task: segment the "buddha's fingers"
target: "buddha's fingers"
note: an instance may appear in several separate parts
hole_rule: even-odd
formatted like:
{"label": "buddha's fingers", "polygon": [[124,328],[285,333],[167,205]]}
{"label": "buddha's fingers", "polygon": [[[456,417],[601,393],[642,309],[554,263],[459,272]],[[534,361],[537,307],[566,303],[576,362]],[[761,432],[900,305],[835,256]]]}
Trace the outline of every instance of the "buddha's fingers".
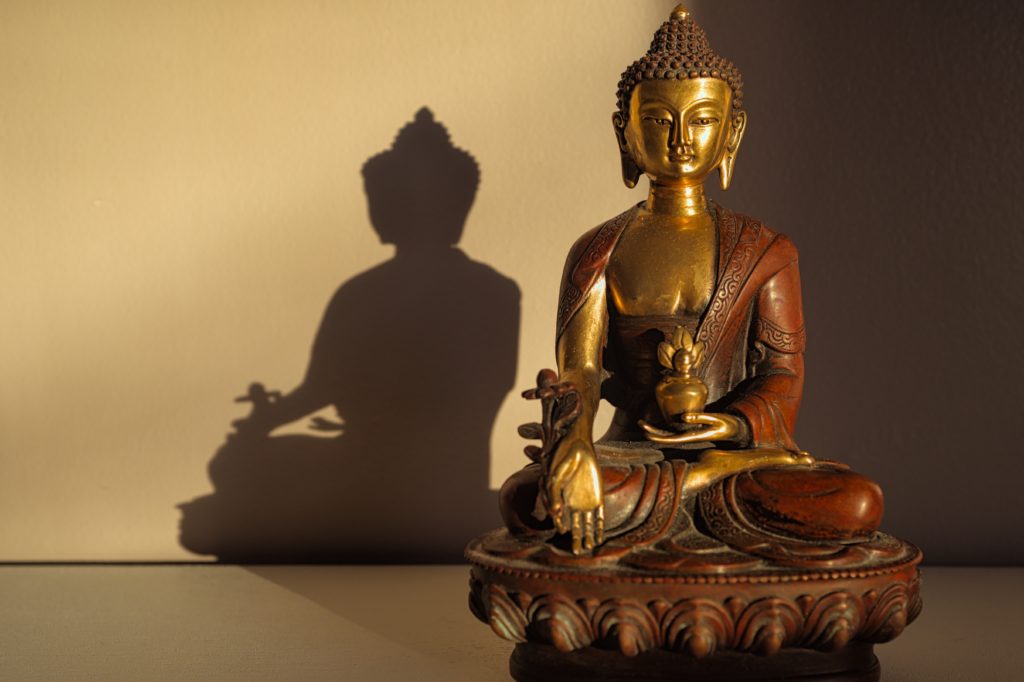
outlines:
{"label": "buddha's fingers", "polygon": [[669,431],[657,428],[648,423],[644,420],[639,420],[639,424],[647,434],[664,437],[670,437],[678,435],[674,432]]}
{"label": "buddha's fingers", "polygon": [[584,513],[584,532],[583,539],[584,549],[591,552],[594,548],[595,540],[595,521],[594,514],[591,510]]}
{"label": "buddha's fingers", "polygon": [[567,530],[564,518],[564,506],[560,495],[549,490],[548,498],[549,504],[548,513],[552,520],[558,532],[563,534]]}
{"label": "buddha's fingers", "polygon": [[678,433],[664,430],[653,426],[641,419],[638,424],[643,428],[646,433],[646,438],[653,442],[668,444],[681,444],[706,441],[713,430],[705,429],[701,429],[691,430],[684,433]]}
{"label": "buddha's fingers", "polygon": [[567,532],[568,528],[564,518],[565,510],[565,500],[566,484],[575,472],[578,464],[576,457],[567,457],[558,462],[548,474],[546,487],[548,501],[550,506],[548,511],[554,522],[557,530],[561,533]]}
{"label": "buddha's fingers", "polygon": [[564,533],[568,531],[567,527],[564,520],[564,514],[561,505],[557,505],[557,512],[552,512],[552,517],[556,527],[556,530],[560,533]]}
{"label": "buddha's fingers", "polygon": [[693,425],[704,425],[710,427],[700,433],[708,441],[726,440],[736,435],[738,427],[736,418],[729,415],[704,413],[691,413],[683,416],[685,423]]}
{"label": "buddha's fingers", "polygon": [[550,481],[547,487],[546,501],[547,503],[547,511],[559,533],[564,533],[566,529],[563,519],[563,504],[561,496],[554,488]]}
{"label": "buddha's fingers", "polygon": [[574,555],[578,555],[582,553],[582,543],[581,514],[577,511],[571,511],[572,525],[572,550]]}
{"label": "buddha's fingers", "polygon": [[604,516],[604,507],[602,503],[597,509],[596,515],[597,519],[596,530],[596,535],[595,539],[597,544],[603,543],[605,539],[604,534],[605,531],[604,526],[605,521]]}

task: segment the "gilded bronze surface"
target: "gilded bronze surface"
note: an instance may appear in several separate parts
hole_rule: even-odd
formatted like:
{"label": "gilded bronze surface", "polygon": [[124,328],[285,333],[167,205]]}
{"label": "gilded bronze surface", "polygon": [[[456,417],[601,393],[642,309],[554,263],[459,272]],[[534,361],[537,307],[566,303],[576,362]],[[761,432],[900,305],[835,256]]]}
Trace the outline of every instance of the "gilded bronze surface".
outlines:
{"label": "gilded bronze surface", "polygon": [[[625,184],[631,188],[645,174],[651,186],[646,200],[582,236],[570,250],[564,271],[558,309],[556,370],[543,370],[525,397],[541,401],[543,421],[521,427],[521,435],[542,441],[525,449],[532,462],[505,482],[500,505],[506,528],[478,538],[466,552],[474,564],[474,610],[500,634],[515,641],[552,644],[564,651],[602,645],[632,655],[651,648],[683,649],[699,659],[717,649],[771,654],[787,647],[839,650],[852,640],[883,641],[897,635],[917,611],[917,548],[878,531],[884,506],[879,486],[839,462],[817,459],[799,448],[792,436],[803,390],[805,335],[796,247],[784,235],[706,199],[703,184],[717,171],[722,189],[729,189],[748,118],[742,107],[742,80],[735,66],[712,51],[703,31],[680,6],[656,33],[649,52],[624,71],[612,120]],[[602,397],[617,408],[608,433],[595,440],[594,417]],[[782,603],[783,593],[796,604],[791,618],[777,610],[766,616],[751,604]],[[706,629],[710,618],[719,624],[685,646],[671,628]],[[714,576],[730,576],[726,583],[745,587],[669,589],[658,585],[704,585]],[[749,605],[759,625],[743,636]],[[844,579],[842,600],[827,580]],[[772,586],[787,581],[805,585],[796,591]],[[896,601],[878,601],[878,593],[900,596]],[[747,638],[770,638],[753,647]]]}
{"label": "gilded bronze surface", "polygon": [[[599,373],[601,353],[607,333],[608,313],[636,317],[703,313],[714,292],[717,249],[716,227],[702,186],[709,175],[718,170],[722,188],[728,188],[746,124],[746,112],[733,109],[733,90],[727,82],[714,77],[700,77],[683,80],[644,80],[630,94],[628,117],[617,111],[612,118],[620,153],[651,179],[648,199],[625,228],[606,270],[605,281],[593,287],[575,320],[558,341],[558,374],[579,387],[584,405],[592,405],[573,436],[555,451],[546,486],[549,513],[560,530],[572,532],[574,548],[589,549],[601,541],[603,511],[592,429],[593,412],[600,397]],[[683,420],[696,427],[683,433],[669,432],[640,420],[650,440],[660,443],[741,442],[747,432],[739,418],[729,413],[688,413]],[[756,452],[716,462],[715,470],[746,468],[760,457]],[[702,479],[699,462],[692,475]]]}

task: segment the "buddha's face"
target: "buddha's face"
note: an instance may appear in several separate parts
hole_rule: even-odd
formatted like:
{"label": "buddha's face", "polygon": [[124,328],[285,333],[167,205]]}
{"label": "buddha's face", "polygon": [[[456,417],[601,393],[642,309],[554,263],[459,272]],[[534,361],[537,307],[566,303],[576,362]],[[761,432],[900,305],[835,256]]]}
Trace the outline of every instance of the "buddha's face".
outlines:
{"label": "buddha's face", "polygon": [[727,154],[735,154],[743,131],[744,117],[734,120],[732,108],[732,90],[726,82],[717,78],[695,78],[680,80],[644,80],[636,86],[631,95],[628,121],[616,120],[620,140],[639,168],[655,182],[662,185],[682,185],[702,183],[709,174],[722,163]]}

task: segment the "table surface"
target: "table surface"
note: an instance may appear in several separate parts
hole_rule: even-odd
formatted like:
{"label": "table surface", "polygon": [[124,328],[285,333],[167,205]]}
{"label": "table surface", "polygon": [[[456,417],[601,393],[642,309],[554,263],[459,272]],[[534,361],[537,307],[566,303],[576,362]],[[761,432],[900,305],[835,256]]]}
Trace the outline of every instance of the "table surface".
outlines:
{"label": "table surface", "polygon": [[[507,661],[512,647],[471,616],[467,610],[468,568],[464,566],[276,566],[251,567],[208,565],[114,566],[12,566],[0,566],[0,680],[232,680],[473,681],[508,680]],[[929,568],[924,569],[924,613],[896,641],[877,647],[885,681],[979,681],[1024,680],[1024,568]]]}

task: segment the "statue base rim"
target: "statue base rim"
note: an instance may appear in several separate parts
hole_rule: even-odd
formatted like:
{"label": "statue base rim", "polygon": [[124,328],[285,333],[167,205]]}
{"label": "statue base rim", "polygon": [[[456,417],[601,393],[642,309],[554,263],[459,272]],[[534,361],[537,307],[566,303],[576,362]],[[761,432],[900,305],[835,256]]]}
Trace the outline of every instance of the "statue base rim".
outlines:
{"label": "statue base rim", "polygon": [[[541,645],[547,649],[523,648],[513,660],[535,677],[545,674],[536,652],[577,652],[593,649],[625,661],[623,671],[631,670],[627,659],[656,652],[673,660],[711,670],[725,654],[739,654],[741,662],[781,655],[794,659],[799,651],[835,654],[828,665],[875,643],[888,641],[899,635],[920,613],[920,550],[910,544],[885,535],[886,540],[899,546],[898,556],[872,558],[854,567],[828,569],[781,565],[766,561],[753,568],[721,567],[721,571],[645,570],[614,564],[566,563],[556,566],[522,557],[499,556],[487,550],[488,542],[504,531],[493,531],[471,542],[465,554],[471,563],[470,607],[476,617],[489,625],[496,634],[519,645]],[[870,671],[867,654],[854,668],[854,672]],[[671,679],[675,678],[634,676],[622,679]]]}
{"label": "statue base rim", "polygon": [[547,644],[519,643],[512,653],[509,666],[512,678],[518,682],[729,682],[738,680],[757,682],[878,682],[881,678],[881,667],[870,643],[853,643],[835,652],[822,652],[804,649],[786,649],[769,658],[730,651],[699,659],[659,650],[645,652],[634,657],[626,657],[615,652],[591,647],[567,653]]}

